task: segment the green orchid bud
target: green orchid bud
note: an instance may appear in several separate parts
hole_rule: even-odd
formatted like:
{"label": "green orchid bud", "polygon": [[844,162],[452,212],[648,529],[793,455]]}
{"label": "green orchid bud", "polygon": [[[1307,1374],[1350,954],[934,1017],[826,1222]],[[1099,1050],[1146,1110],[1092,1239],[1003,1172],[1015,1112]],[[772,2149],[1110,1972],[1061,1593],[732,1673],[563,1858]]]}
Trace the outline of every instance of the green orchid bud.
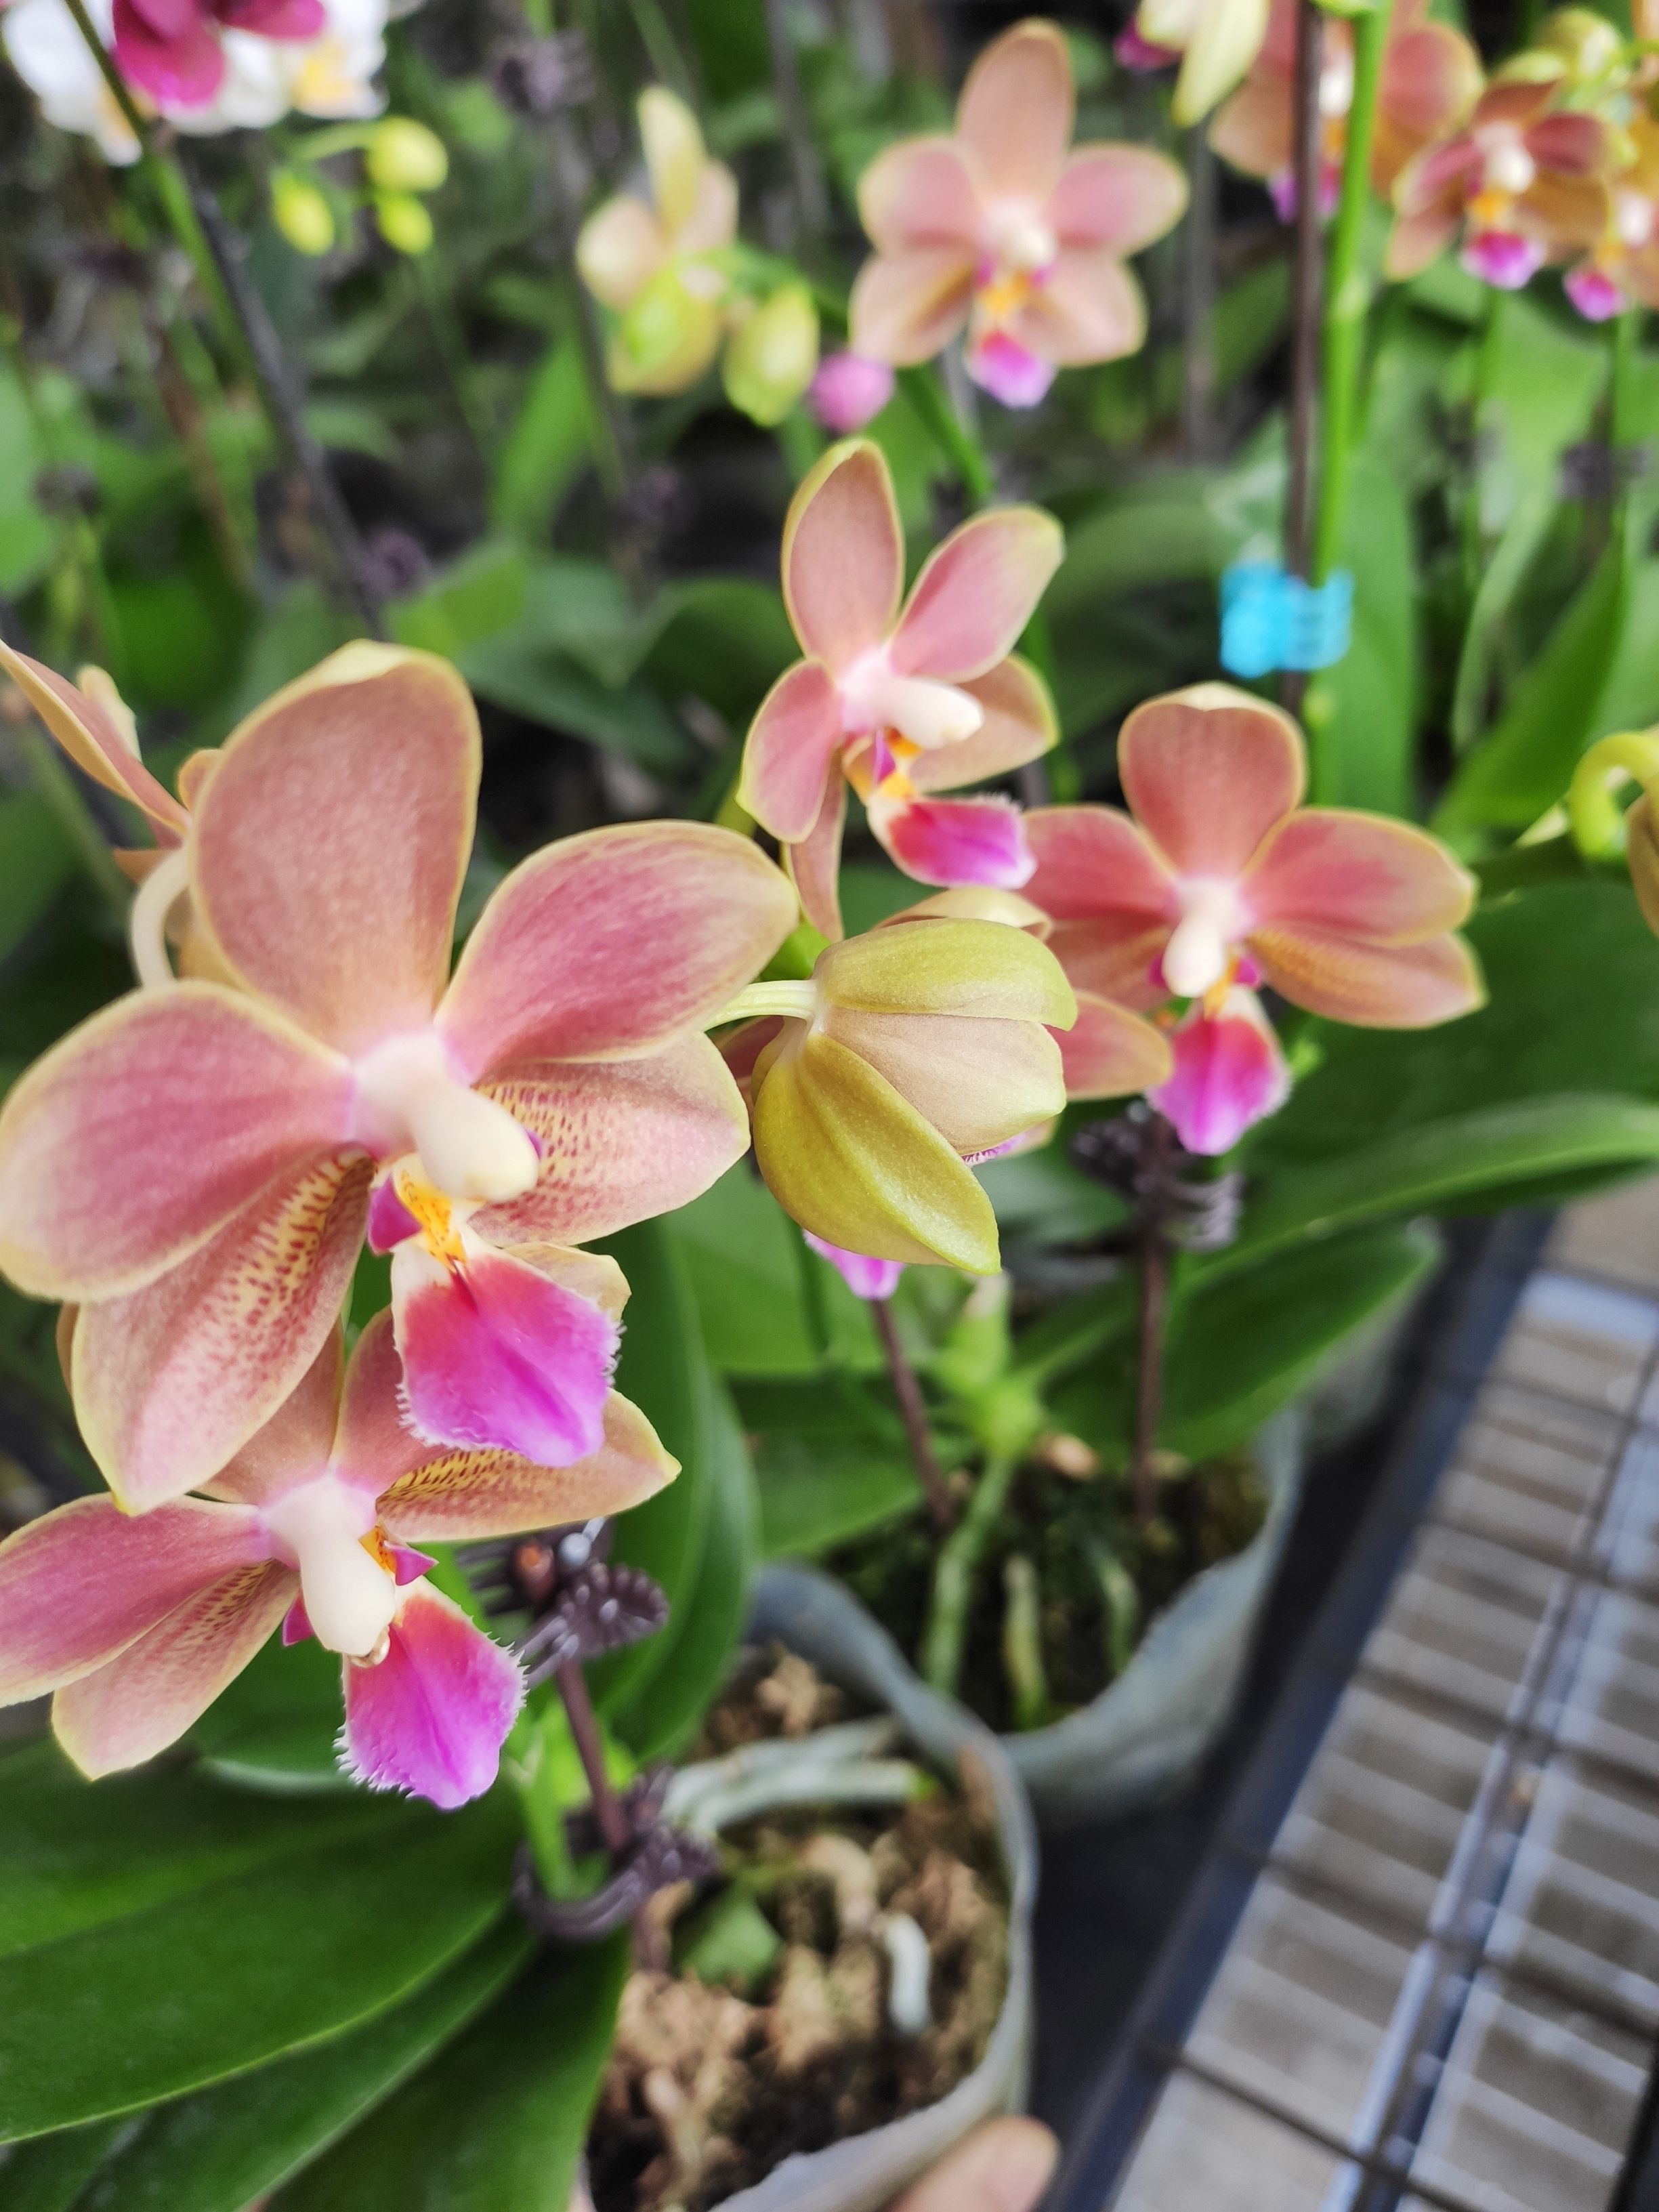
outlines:
{"label": "green orchid bud", "polygon": [[1585,7],[1567,7],[1556,10],[1545,19],[1532,43],[1538,48],[1561,59],[1570,82],[1581,85],[1603,77],[1620,60],[1624,43],[1615,26],[1604,16]]}
{"label": "green orchid bud", "polygon": [[809,289],[803,282],[785,285],[746,315],[728,343],[722,375],[726,395],[733,406],[764,428],[776,424],[793,408],[810,383],[818,362],[818,318]]}
{"label": "green orchid bud", "polygon": [[443,143],[428,126],[407,118],[388,118],[374,126],[366,145],[365,165],[369,180],[383,191],[396,193],[426,193],[438,189],[448,175],[448,156]]}
{"label": "green orchid bud", "polygon": [[718,350],[724,324],[718,288],[704,281],[712,274],[699,264],[672,264],[660,270],[635,298],[617,324],[608,354],[607,372],[613,388],[624,392],[665,395],[685,390],[707,371]]}
{"label": "green orchid bud", "polygon": [[434,241],[434,228],[430,216],[421,201],[408,194],[390,192],[380,195],[375,201],[375,218],[382,236],[396,251],[415,258],[428,252]]}
{"label": "green orchid bud", "polygon": [[272,218],[286,239],[300,252],[314,257],[327,253],[336,243],[336,227],[333,214],[326,196],[314,183],[285,168],[276,173],[271,181],[270,203]]}

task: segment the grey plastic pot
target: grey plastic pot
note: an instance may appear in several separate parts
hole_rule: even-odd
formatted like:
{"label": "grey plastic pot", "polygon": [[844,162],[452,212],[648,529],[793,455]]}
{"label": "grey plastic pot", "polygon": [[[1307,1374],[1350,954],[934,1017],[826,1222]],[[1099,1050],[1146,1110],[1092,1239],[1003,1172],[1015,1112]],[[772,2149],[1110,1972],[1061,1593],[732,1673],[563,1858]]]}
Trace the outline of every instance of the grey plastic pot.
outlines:
{"label": "grey plastic pot", "polygon": [[792,2155],[757,2185],[725,2201],[720,2212],[878,2212],[983,2118],[1020,2108],[1025,2089],[1032,2010],[1031,1923],[1037,1873],[1036,1832],[1025,1794],[998,1738],[972,1715],[921,1685],[890,1638],[842,1587],[810,1568],[775,1565],[762,1571],[753,1595],[750,1632],[756,1641],[779,1639],[859,1699],[896,1716],[920,1756],[945,1772],[963,1771],[988,1788],[994,1808],[1010,1893],[1009,1972],[1003,2006],[980,2067],[935,2105],[812,2154]]}

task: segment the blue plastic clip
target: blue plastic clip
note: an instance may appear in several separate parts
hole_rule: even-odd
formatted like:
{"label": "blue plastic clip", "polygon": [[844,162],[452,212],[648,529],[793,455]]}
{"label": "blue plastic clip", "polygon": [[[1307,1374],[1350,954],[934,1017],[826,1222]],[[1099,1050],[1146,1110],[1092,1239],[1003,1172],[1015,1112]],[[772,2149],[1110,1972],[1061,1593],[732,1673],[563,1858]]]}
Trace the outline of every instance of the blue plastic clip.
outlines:
{"label": "blue plastic clip", "polygon": [[1351,571],[1334,570],[1323,585],[1315,587],[1273,562],[1244,561],[1225,570],[1221,580],[1221,663],[1231,674],[1252,679],[1278,670],[1310,671],[1331,665],[1343,659],[1351,641],[1353,580]]}

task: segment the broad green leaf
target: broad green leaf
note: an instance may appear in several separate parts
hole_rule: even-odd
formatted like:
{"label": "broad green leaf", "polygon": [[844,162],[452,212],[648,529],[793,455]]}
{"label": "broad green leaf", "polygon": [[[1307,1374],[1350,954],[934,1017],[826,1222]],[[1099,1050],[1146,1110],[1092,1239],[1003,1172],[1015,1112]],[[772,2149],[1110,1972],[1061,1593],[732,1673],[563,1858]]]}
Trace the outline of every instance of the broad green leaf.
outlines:
{"label": "broad green leaf", "polygon": [[[674,1216],[674,1231],[683,1248],[710,1359],[719,1371],[733,1376],[805,1375],[818,1370],[824,1354],[803,1295],[806,1259],[799,1232],[745,1160],[731,1169],[708,1191]],[[838,1362],[874,1370],[881,1362],[867,1310],[832,1269],[813,1260],[811,1285],[816,1290],[830,1352]]]}
{"label": "broad green leaf", "polygon": [[58,536],[57,526],[38,507],[33,496],[33,482],[46,460],[26,395],[9,367],[0,371],[0,592],[13,595],[29,590],[51,562]]}
{"label": "broad green leaf", "polygon": [[[1038,1243],[1079,1243],[1126,1224],[1128,1211],[1122,1199],[1103,1184],[1085,1176],[1071,1162],[1060,1143],[1050,1143],[1036,1150],[985,1164],[975,1171],[995,1210],[1003,1234]],[[1110,1114],[1110,1103],[1097,1110]]]}
{"label": "broad green leaf", "polygon": [[457,665],[476,694],[520,714],[633,761],[651,774],[667,776],[684,769],[694,758],[691,743],[679,723],[655,693],[641,683],[614,689],[605,686],[562,652],[529,642],[518,632],[486,641],[460,654]]}
{"label": "broad green leaf", "polygon": [[1377,456],[1367,448],[1356,456],[1351,481],[1343,559],[1354,578],[1352,634],[1348,653],[1310,687],[1307,705],[1318,802],[1403,815],[1413,813],[1413,754],[1418,659],[1417,583],[1411,515],[1401,485]]}
{"label": "broad green leaf", "polygon": [[[35,1765],[35,1787],[3,1791],[9,1850],[0,1845],[7,1949],[0,1960],[0,2140],[27,2136],[130,2110],[198,2088],[349,2029],[408,1996],[478,1940],[502,1909],[514,1836],[504,1802],[493,1799],[449,1817],[393,1803],[382,1811],[350,1800],[276,1801],[229,1794],[216,1820],[204,1807],[211,1790],[185,1778],[78,1786],[89,1805],[64,1811],[64,1786]],[[178,1791],[184,1843],[168,1845],[167,1799]],[[1,1768],[9,1785],[26,1779],[25,1755]],[[70,1849],[42,1857],[54,1827]],[[14,1814],[14,1795],[34,1807],[34,1820]],[[252,1849],[261,1824],[268,1833],[262,1854]]]}
{"label": "broad green leaf", "polygon": [[[360,2028],[149,2112],[106,2158],[83,2194],[72,2198],[73,2212],[237,2212],[290,2179],[368,2113],[459,2033],[523,1968],[535,1945],[526,1923],[510,1917],[411,1997]],[[64,2140],[54,2136],[26,2147],[26,2153]]]}
{"label": "broad green leaf", "polygon": [[527,570],[523,553],[511,544],[485,542],[471,548],[422,592],[397,602],[389,610],[389,622],[396,641],[460,661],[471,648],[513,628],[524,611]]}
{"label": "broad green leaf", "polygon": [[915,1510],[921,1495],[913,1464],[904,1446],[864,1437],[811,1438],[783,1430],[760,1437],[755,1455],[762,1514],[761,1546],[765,1558],[808,1558]]}
{"label": "broad green leaf", "polygon": [[665,586],[652,610],[656,632],[641,663],[642,672],[670,700],[688,693],[703,700],[741,734],[772,684],[801,654],[776,586],[744,578],[708,576]]}
{"label": "broad green leaf", "polygon": [[574,337],[561,335],[550,347],[528,384],[516,419],[495,463],[491,497],[492,519],[497,526],[537,541],[550,536],[556,511],[587,458],[592,441],[592,420],[580,349]]}
{"label": "broad green leaf", "polygon": [[0,798],[0,962],[17,949],[76,872],[76,859],[67,834],[40,793],[24,788]]}
{"label": "broad green leaf", "polygon": [[118,2142],[131,2133],[135,2122],[119,2118],[93,2122],[9,2147],[0,2146],[0,2199],[8,2212],[76,2212],[83,2190]]}
{"label": "broad green leaf", "polygon": [[1561,454],[1566,447],[1586,435],[1607,377],[1607,349],[1579,323],[1553,317],[1530,295],[1490,292],[1486,296],[1491,330],[1474,339],[1456,367],[1469,386],[1482,385],[1480,424],[1490,441],[1478,472],[1482,530],[1489,539],[1501,532],[1518,504],[1537,488],[1555,489]]}
{"label": "broad green leaf", "polygon": [[192,1728],[186,1739],[212,1776],[243,1787],[278,1792],[349,1791],[358,1789],[340,1765],[337,1747],[342,1715],[341,1662],[311,1638],[287,1648],[273,1638]]}
{"label": "broad green leaf", "polygon": [[541,1950],[513,1988],[436,2058],[273,2200],[269,2212],[565,2212],[610,2049],[616,2010],[629,1965],[629,1942],[625,1932],[595,1948]]}
{"label": "broad green leaf", "polygon": [[[1356,1328],[1408,1292],[1436,1263],[1440,1248],[1432,1233],[1419,1227],[1391,1226],[1309,1246],[1219,1279],[1197,1277],[1173,1302],[1166,1341],[1160,1443],[1190,1458],[1213,1455],[1241,1444],[1306,1387]],[[1116,1462],[1126,1456],[1133,1437],[1136,1376],[1136,1334],[1129,1328],[1106,1357],[1095,1359],[1056,1394],[1053,1401],[1056,1419]]]}

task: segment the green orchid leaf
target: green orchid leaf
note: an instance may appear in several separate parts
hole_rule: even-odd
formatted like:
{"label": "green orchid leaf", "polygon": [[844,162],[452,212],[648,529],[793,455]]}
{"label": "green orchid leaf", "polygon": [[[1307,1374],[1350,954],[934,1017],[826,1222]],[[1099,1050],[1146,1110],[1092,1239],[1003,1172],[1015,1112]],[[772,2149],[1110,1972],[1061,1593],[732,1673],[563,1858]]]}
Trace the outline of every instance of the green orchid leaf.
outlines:
{"label": "green orchid leaf", "polygon": [[9,2212],[76,2212],[86,2186],[98,2172],[107,2154],[132,2128],[130,2120],[114,2118],[88,2123],[7,2148],[0,2146],[0,2197]]}
{"label": "green orchid leaf", "polygon": [[838,1365],[868,1372],[880,1368],[881,1357],[867,1308],[848,1287],[833,1268],[806,1255],[798,1231],[745,1158],[674,1217],[674,1232],[684,1255],[710,1360],[720,1372],[734,1376],[804,1376],[818,1370],[826,1353]]}

